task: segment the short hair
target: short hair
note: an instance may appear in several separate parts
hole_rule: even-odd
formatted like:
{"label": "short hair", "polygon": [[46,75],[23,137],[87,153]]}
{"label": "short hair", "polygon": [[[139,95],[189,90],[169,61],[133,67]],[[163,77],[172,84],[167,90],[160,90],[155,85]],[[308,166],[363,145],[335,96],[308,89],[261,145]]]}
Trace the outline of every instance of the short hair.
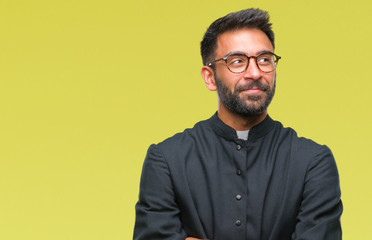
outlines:
{"label": "short hair", "polygon": [[201,43],[201,54],[204,65],[214,60],[215,54],[217,47],[217,39],[220,35],[224,33],[246,28],[249,29],[256,29],[260,30],[266,34],[275,49],[274,38],[274,33],[272,30],[268,12],[261,10],[257,8],[251,8],[231,13],[214,21],[209,27],[205,33],[203,39]]}

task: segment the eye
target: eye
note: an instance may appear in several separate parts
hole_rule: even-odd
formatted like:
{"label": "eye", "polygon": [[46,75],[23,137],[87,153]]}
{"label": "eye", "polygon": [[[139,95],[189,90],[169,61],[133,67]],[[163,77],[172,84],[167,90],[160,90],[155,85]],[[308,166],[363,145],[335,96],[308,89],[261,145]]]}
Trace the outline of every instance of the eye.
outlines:
{"label": "eye", "polygon": [[259,58],[258,61],[264,63],[264,62],[268,62],[271,60],[268,58]]}
{"label": "eye", "polygon": [[232,55],[227,58],[227,64],[230,66],[236,66],[245,65],[247,63],[247,59],[246,56],[242,55]]}
{"label": "eye", "polygon": [[240,59],[234,59],[232,63],[233,64],[237,64],[242,62],[242,60]]}
{"label": "eye", "polygon": [[263,54],[257,57],[257,63],[261,65],[265,65],[272,64],[273,62],[273,55],[270,53],[267,53]]}

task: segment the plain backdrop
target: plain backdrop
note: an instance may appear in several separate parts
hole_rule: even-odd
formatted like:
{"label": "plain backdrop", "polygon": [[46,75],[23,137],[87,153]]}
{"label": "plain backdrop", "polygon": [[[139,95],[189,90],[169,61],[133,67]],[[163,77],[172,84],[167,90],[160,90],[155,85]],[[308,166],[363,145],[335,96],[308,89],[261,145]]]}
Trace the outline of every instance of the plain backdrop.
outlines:
{"label": "plain backdrop", "polygon": [[271,117],[297,130],[298,134],[330,147],[334,154],[339,169],[344,207],[342,219],[345,240],[372,239],[371,224],[372,215],[371,194],[371,87],[372,2],[365,0],[344,1],[336,0],[299,0],[203,1],[197,0],[179,1],[161,0],[155,1],[97,0],[0,0],[0,239],[9,240],[109,240],[131,239],[135,217],[134,206],[137,200],[141,168],[148,146],[194,125],[197,121],[208,118],[217,110],[217,95],[207,90],[200,75],[201,63],[199,44],[206,29],[212,21],[228,13],[251,7],[258,7],[269,11],[276,36],[276,53],[282,57],[277,70],[277,91],[269,111]]}

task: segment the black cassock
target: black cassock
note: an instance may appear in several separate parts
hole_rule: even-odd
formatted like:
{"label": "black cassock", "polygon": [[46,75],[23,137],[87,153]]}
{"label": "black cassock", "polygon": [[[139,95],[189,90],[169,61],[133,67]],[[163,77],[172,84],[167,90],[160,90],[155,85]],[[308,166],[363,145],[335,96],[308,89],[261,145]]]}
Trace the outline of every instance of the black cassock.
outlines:
{"label": "black cassock", "polygon": [[268,115],[263,122],[251,128],[247,141],[238,139],[236,131],[222,122],[215,113],[210,119],[197,123],[192,129],[188,129],[156,145],[150,145],[143,167],[140,186],[139,200],[136,205],[136,219],[134,233],[134,240],[183,240],[187,237],[215,240],[291,240],[337,240],[342,238],[340,222],[342,207],[338,173],[334,158],[328,147],[320,145],[308,139],[298,137],[294,129],[282,127],[282,123],[272,120]]}

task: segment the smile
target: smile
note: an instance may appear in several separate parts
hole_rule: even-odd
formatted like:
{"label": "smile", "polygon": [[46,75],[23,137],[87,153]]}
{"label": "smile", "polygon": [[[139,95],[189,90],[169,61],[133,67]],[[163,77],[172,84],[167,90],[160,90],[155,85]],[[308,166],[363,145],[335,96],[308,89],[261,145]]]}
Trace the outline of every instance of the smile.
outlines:
{"label": "smile", "polygon": [[250,88],[252,89],[247,89],[242,91],[242,92],[250,94],[258,94],[263,92],[263,90],[256,88]]}

